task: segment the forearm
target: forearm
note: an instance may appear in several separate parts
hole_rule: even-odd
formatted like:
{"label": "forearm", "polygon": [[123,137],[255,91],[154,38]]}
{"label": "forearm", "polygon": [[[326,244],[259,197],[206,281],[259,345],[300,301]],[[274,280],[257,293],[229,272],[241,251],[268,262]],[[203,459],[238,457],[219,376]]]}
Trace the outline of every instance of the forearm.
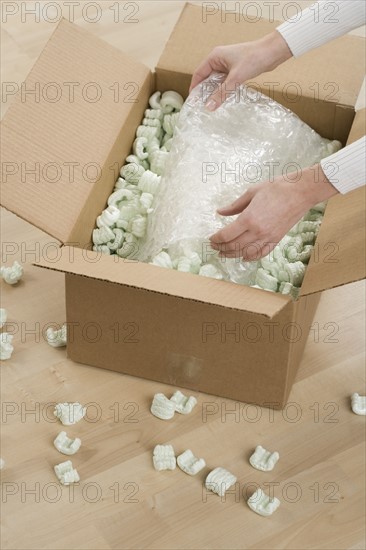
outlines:
{"label": "forearm", "polygon": [[366,4],[365,0],[339,0],[335,1],[321,0],[311,6],[279,26],[277,30],[283,37],[287,43],[294,57],[298,57],[309,51],[351,31],[352,30],[365,24],[366,18]]}
{"label": "forearm", "polygon": [[266,35],[257,41],[256,49],[260,54],[262,65],[260,69],[263,72],[271,71],[287,60],[293,55],[286,41],[278,31],[276,30]]}
{"label": "forearm", "polygon": [[315,166],[302,170],[300,181],[294,183],[295,189],[298,196],[298,202],[307,210],[319,203],[327,200],[338,193],[338,191],[330,182],[324,172],[321,165],[317,164]]}

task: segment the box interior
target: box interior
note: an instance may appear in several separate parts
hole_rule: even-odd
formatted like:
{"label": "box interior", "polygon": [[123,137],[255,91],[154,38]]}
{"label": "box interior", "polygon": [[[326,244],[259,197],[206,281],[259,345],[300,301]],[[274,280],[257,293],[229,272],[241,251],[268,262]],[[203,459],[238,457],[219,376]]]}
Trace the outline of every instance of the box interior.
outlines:
{"label": "box interior", "polygon": [[[22,186],[17,172],[2,182],[2,205],[52,235],[64,245],[91,248],[91,235],[97,217],[105,207],[116,181],[119,169],[130,151],[137,127],[140,123],[150,95],[155,90],[175,89],[186,97],[192,73],[197,64],[215,43],[230,43],[239,41],[239,36],[253,39],[265,34],[277,25],[263,20],[254,24],[243,22],[241,26],[229,20],[223,25],[219,15],[203,23],[200,8],[187,3],[158,63],[155,73],[76,26],[65,21],[60,23],[27,79],[30,88],[35,81],[48,82],[51,74],[55,81],[71,81],[76,78],[70,68],[78,73],[80,83],[89,82],[98,77],[100,82],[111,84],[119,74],[121,90],[132,83],[138,84],[132,101],[115,102],[112,94],[98,103],[60,101],[56,104],[25,102],[18,98],[8,111],[2,124],[3,161],[23,161],[32,166],[38,158],[46,162],[53,158],[60,162],[75,159],[82,165],[93,160],[102,167],[100,179],[93,183],[87,182],[76,171],[76,186],[62,180],[51,185],[43,179]],[[355,116],[354,107],[362,80],[360,70],[350,71],[348,60],[351,49],[356,59],[365,56],[363,39],[346,36],[324,47],[321,56],[315,51],[297,60],[292,60],[258,80],[261,90],[271,95],[273,82],[281,83],[282,88],[297,81],[302,91],[294,103],[282,92],[274,91],[275,99],[289,107],[323,136],[345,142]],[[320,249],[320,262],[314,251],[306,273],[301,294],[306,295],[363,278],[365,274],[362,235],[363,213],[361,195],[365,192],[361,189],[346,196],[339,196],[329,202],[316,245]],[[154,280],[153,266],[144,264],[146,287],[149,279]],[[177,280],[176,287],[187,286],[175,271],[168,276]],[[87,265],[84,269],[86,276],[96,276],[95,266]],[[330,82],[337,82],[339,86],[337,98],[328,87]],[[94,253],[107,272],[109,259]],[[132,275],[130,263],[124,262],[120,270]],[[329,243],[335,243],[335,257],[330,254]],[[313,80],[317,83],[318,97],[314,99]],[[258,295],[258,289],[240,290]],[[350,223],[347,233],[342,231],[346,221]],[[329,57],[337,59],[337,63],[329,63]],[[76,50],[79,56],[75,63],[74,59]],[[72,271],[72,265],[63,269]],[[219,288],[226,284],[219,281]],[[55,124],[58,130],[56,141]],[[48,267],[55,268],[50,261]]]}

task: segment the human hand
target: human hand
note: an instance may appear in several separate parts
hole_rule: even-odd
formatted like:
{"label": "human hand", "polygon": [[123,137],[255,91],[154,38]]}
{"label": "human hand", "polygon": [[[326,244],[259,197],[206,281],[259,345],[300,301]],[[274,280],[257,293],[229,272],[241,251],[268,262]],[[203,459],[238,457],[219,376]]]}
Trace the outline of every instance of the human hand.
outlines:
{"label": "human hand", "polygon": [[[255,185],[229,206],[219,209],[218,213],[224,216],[230,216],[240,214],[235,221],[225,227],[210,237],[211,247],[219,251],[221,256],[232,258],[242,258],[247,261],[255,261],[269,254],[278,243],[285,235],[311,207],[335,195],[337,191],[330,183],[319,165],[302,171],[300,180],[295,182],[289,173],[286,178],[280,177]],[[314,176],[317,170],[319,175],[318,181]]]}
{"label": "human hand", "polygon": [[227,75],[226,79],[208,99],[206,106],[210,111],[216,110],[235,89],[239,85],[248,80],[254,78],[263,72],[272,70],[280,64],[291,57],[292,54],[286,42],[280,33],[275,31],[256,41],[232,45],[215,47],[212,51],[196,70],[191,80],[190,91],[207,77],[214,71],[226,73]]}

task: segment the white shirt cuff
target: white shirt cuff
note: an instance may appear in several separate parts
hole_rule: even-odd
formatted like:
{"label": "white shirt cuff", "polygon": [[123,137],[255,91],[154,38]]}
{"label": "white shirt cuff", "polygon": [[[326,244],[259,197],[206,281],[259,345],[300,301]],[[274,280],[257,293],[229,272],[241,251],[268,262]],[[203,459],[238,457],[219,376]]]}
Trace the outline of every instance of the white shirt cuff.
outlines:
{"label": "white shirt cuff", "polygon": [[298,57],[311,50],[318,47],[363,25],[366,21],[366,0],[340,0],[334,1],[320,0],[303,11],[296,14],[291,18],[279,26],[276,29],[283,37],[287,43],[294,57]]}
{"label": "white shirt cuff", "polygon": [[326,176],[332,185],[342,194],[349,192],[366,184],[366,135],[364,137],[355,142],[334,154],[321,160],[320,164]]}

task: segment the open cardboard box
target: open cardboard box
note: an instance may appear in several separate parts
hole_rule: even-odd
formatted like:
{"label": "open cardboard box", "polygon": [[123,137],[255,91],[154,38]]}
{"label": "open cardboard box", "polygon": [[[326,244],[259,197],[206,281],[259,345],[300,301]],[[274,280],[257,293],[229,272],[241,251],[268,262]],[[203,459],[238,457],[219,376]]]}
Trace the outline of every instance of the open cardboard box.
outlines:
{"label": "open cardboard box", "polygon": [[[256,39],[278,26],[265,20],[238,23],[228,15],[224,24],[219,12],[203,21],[200,7],[186,4],[154,72],[66,20],[60,23],[27,78],[24,90],[36,90],[34,94],[19,93],[2,122],[2,179],[1,198],[3,206],[53,236],[60,244],[58,256],[52,251],[34,265],[65,273],[67,322],[69,326],[67,354],[74,361],[238,400],[281,408],[285,405],[298,368],[321,291],[364,278],[363,189],[330,200],[313,254],[305,276],[299,300],[295,302],[286,296],[104,255],[91,251],[91,236],[96,218],[104,208],[115,183],[118,171],[128,154],[151,93],[156,90],[174,89],[187,96],[192,71],[214,45]],[[363,77],[364,39],[346,36],[256,79],[263,92],[289,107],[324,137],[345,141],[358,139],[364,132],[364,112],[355,113],[354,107]],[[102,169],[96,179],[92,162]]]}

